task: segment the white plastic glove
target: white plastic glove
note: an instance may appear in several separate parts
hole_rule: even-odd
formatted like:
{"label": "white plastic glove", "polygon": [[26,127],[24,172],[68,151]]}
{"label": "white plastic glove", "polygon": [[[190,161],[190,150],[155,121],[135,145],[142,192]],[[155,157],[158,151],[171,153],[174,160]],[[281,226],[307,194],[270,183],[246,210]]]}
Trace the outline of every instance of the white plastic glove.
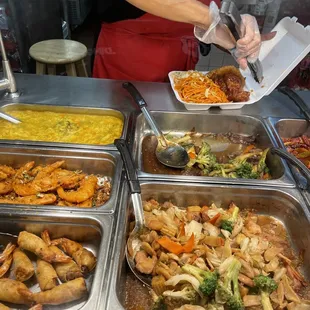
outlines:
{"label": "white plastic glove", "polygon": [[246,57],[249,62],[255,62],[258,58],[261,45],[261,37],[256,19],[252,16],[247,14],[241,15],[243,23],[243,26],[241,30],[242,34],[242,38],[236,42],[226,25],[222,23],[219,13],[219,9],[214,1],[209,6],[211,24],[209,28],[206,30],[196,26],[194,32],[196,38],[205,43],[209,44],[213,43],[219,45],[228,50],[231,50],[235,48],[234,55],[242,68],[245,69],[247,65]]}

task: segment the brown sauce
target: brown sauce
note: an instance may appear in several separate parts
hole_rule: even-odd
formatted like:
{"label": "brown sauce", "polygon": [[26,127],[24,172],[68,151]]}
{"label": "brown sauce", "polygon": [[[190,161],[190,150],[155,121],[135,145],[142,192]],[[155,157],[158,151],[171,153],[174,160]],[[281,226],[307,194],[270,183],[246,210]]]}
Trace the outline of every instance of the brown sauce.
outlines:
{"label": "brown sauce", "polygon": [[125,290],[126,294],[125,299],[125,309],[128,310],[151,310],[153,302],[148,288],[144,285],[134,276],[132,272],[128,270],[126,277]]}
{"label": "brown sauce", "polygon": [[[142,144],[142,159],[143,171],[147,173],[156,174],[181,175],[198,176],[202,175],[200,169],[195,167],[191,168],[179,169],[170,168],[165,166],[158,161],[156,157],[155,152],[157,145],[157,138],[151,135],[144,138]],[[232,155],[236,156],[242,153],[242,151],[246,148],[246,144],[241,144],[233,143],[227,139],[223,137],[217,138],[211,136],[209,137],[203,137],[204,141],[208,142],[214,155],[215,155],[220,163],[227,163]],[[195,146],[201,146],[201,138],[196,138],[194,142]]]}

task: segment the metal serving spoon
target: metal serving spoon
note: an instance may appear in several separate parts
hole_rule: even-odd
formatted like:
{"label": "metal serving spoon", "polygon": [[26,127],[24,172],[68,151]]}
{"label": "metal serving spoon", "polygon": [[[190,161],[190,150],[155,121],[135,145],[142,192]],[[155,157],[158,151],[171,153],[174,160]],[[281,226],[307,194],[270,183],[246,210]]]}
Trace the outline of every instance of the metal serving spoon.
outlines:
{"label": "metal serving spoon", "polygon": [[117,139],[114,143],[119,151],[121,155],[125,168],[127,179],[129,186],[131,194],[132,199],[132,203],[135,217],[135,226],[127,240],[126,249],[126,258],[129,266],[134,275],[142,282],[148,286],[152,285],[151,284],[151,277],[145,274],[140,273],[136,268],[135,262],[133,257],[129,254],[128,247],[130,243],[132,245],[139,240],[139,234],[145,226],[144,216],[141,195],[141,189],[134,164],[127,144],[125,140],[121,139]]}
{"label": "metal serving spoon", "polygon": [[0,118],[2,118],[12,123],[17,124],[21,123],[22,122],[17,119],[3,112],[0,112]]}
{"label": "metal serving spoon", "polygon": [[185,149],[181,146],[177,144],[166,139],[156,123],[153,117],[147,109],[147,105],[145,101],[139,92],[133,84],[129,82],[124,82],[123,86],[130,94],[145,117],[151,128],[156,136],[158,140],[158,144],[155,153],[157,158],[161,163],[165,165],[173,168],[177,168],[181,169],[186,167],[187,163],[189,162],[189,158],[188,154]]}

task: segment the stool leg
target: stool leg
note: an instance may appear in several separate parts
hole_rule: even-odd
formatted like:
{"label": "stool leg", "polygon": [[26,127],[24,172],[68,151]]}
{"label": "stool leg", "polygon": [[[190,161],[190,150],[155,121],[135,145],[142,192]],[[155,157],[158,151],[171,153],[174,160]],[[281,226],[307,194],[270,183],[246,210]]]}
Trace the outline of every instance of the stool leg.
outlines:
{"label": "stool leg", "polygon": [[48,64],[47,67],[48,75],[56,75],[56,65],[50,64]]}
{"label": "stool leg", "polygon": [[72,76],[76,77],[77,76],[75,64],[73,63],[69,63],[71,64],[66,64],[66,71],[68,76]]}
{"label": "stool leg", "polygon": [[85,62],[83,58],[82,60],[76,62],[76,67],[77,73],[79,77],[88,77],[88,75]]}
{"label": "stool leg", "polygon": [[41,63],[37,61],[36,64],[36,74],[40,75],[44,75],[46,71],[46,64],[42,63]]}

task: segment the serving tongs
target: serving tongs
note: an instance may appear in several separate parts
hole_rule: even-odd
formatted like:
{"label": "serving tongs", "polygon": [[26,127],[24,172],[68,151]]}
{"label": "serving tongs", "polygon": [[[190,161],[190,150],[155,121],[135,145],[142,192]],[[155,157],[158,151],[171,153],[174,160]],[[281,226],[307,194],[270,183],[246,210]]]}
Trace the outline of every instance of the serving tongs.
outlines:
{"label": "serving tongs", "polygon": [[127,179],[129,187],[131,193],[132,203],[135,219],[135,225],[128,238],[126,246],[126,258],[129,266],[134,275],[142,282],[147,286],[151,286],[151,276],[142,273],[136,268],[136,264],[134,260],[135,253],[135,247],[139,247],[139,235],[142,233],[145,226],[145,222],[143,209],[143,205],[141,197],[141,190],[140,183],[138,179],[136,169],[133,162],[127,143],[124,139],[116,139],[114,143],[121,155],[125,169]]}
{"label": "serving tongs", "polygon": [[[229,0],[223,0],[220,11],[221,22],[227,26],[236,42],[242,37],[242,30],[241,32],[243,22],[239,11],[236,5],[233,1]],[[248,61],[248,66],[252,75],[254,79],[257,83],[261,83],[263,79],[263,68],[261,63],[259,59],[253,63]],[[235,49],[229,51],[235,59],[236,57],[234,53]]]}

